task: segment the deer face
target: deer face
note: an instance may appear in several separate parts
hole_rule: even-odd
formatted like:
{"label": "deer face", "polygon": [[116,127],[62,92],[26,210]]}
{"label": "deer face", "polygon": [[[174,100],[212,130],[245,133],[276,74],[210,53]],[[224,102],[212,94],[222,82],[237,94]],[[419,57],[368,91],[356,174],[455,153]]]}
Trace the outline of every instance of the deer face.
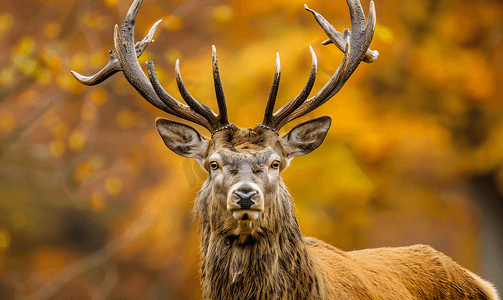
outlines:
{"label": "deer face", "polygon": [[265,207],[265,195],[273,194],[278,187],[281,162],[280,156],[273,150],[268,148],[256,149],[245,149],[239,152],[234,151],[224,148],[220,148],[205,160],[209,165],[209,178],[213,183],[214,188],[219,191],[223,201],[218,201],[224,204],[228,212],[232,213],[233,218],[237,220],[248,221],[256,221]]}
{"label": "deer face", "polygon": [[214,133],[211,139],[202,136],[193,127],[161,118],[157,120],[157,128],[167,147],[181,156],[195,158],[209,174],[201,192],[205,197],[199,197],[196,204],[206,207],[200,211],[200,218],[210,220],[212,229],[219,234],[239,237],[240,242],[246,242],[251,237],[257,238],[260,234],[273,229],[274,223],[278,221],[278,212],[291,205],[278,197],[279,191],[283,186],[280,174],[288,165],[293,157],[307,154],[316,149],[323,141],[330,126],[331,118],[325,116],[302,123],[294,127],[291,131],[280,137],[275,131],[260,125],[254,128],[242,129],[232,125]]}

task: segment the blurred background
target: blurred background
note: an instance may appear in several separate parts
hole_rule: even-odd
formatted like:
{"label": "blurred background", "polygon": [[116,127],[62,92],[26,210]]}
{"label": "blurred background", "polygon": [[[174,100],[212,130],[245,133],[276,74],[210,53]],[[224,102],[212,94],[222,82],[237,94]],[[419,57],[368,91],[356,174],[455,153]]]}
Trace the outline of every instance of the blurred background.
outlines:
{"label": "blurred background", "polygon": [[[96,87],[84,87],[71,76],[70,69],[89,76],[104,66],[113,47],[113,25],[121,24],[132,0],[13,0],[0,2],[0,201],[0,299],[200,299],[198,226],[191,216],[192,200],[205,178],[205,172],[195,161],[174,155],[164,145],[153,124],[156,117],[167,115],[145,102],[119,73]],[[478,1],[430,0],[376,0],[377,28],[371,47],[381,53],[375,64],[362,63],[337,96],[302,120],[327,114],[335,120],[324,144],[309,156],[296,158],[282,176],[295,200],[297,216],[304,235],[314,236],[347,251],[371,247],[428,244],[490,281],[503,291],[503,164],[503,2],[495,0]],[[343,54],[333,45],[321,46],[326,37],[310,13],[303,9],[304,2],[323,15],[340,31],[350,26],[348,8],[344,0],[280,0],[258,1],[236,0],[145,0],[137,20],[136,39],[141,39],[156,20],[163,18],[154,40],[139,61],[154,60],[161,83],[176,98],[181,100],[174,79],[174,63],[178,58],[185,84],[194,97],[216,110],[211,70],[211,45],[216,45],[231,122],[246,128],[261,122],[275,67],[275,52],[280,52],[283,73],[279,92],[278,107],[296,96],[307,80],[311,62],[308,46],[312,45],[319,59],[319,72],[314,92],[324,85],[338,66]],[[370,1],[362,0],[367,14]],[[284,127],[284,133],[298,121]]]}

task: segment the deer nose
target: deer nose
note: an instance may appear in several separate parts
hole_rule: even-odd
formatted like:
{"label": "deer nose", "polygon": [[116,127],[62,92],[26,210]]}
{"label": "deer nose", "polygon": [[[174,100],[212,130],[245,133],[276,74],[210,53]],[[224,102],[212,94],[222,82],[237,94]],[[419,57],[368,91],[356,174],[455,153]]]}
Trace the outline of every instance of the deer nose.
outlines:
{"label": "deer nose", "polygon": [[234,191],[236,201],[235,202],[234,200],[235,204],[239,205],[241,209],[249,209],[258,202],[259,198],[257,191]]}

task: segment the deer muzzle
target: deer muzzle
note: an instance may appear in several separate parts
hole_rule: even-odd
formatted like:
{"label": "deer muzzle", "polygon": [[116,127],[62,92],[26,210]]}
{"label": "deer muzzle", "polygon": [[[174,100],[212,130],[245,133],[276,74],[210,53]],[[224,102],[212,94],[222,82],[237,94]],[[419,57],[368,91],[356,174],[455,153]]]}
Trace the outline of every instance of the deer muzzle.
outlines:
{"label": "deer muzzle", "polygon": [[232,186],[228,193],[227,204],[227,210],[232,212],[233,218],[239,221],[255,221],[263,210],[264,206],[263,194],[259,186],[253,183],[247,182],[245,183],[238,183]]}

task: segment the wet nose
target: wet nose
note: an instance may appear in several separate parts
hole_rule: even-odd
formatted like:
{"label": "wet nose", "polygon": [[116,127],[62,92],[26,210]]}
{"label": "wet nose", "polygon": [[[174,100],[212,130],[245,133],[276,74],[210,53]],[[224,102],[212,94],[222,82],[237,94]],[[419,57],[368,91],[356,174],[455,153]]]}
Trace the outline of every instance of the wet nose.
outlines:
{"label": "wet nose", "polygon": [[237,197],[237,201],[235,201],[236,204],[240,206],[241,209],[248,209],[252,206],[256,204],[258,200],[258,195],[257,191],[235,191],[234,193]]}

